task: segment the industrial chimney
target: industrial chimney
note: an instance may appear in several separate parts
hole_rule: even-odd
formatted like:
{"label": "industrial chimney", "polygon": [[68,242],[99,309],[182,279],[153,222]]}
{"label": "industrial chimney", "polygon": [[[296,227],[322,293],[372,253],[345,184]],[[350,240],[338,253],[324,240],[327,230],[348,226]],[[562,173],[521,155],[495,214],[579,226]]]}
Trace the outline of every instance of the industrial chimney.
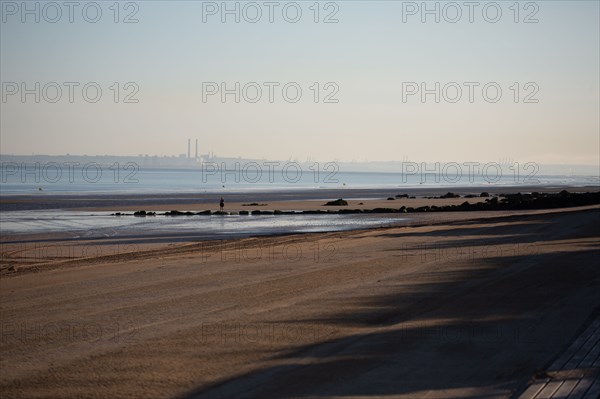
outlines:
{"label": "industrial chimney", "polygon": [[191,139],[188,139],[188,143],[187,156],[188,160],[190,158],[191,154],[190,155],[191,149]]}
{"label": "industrial chimney", "polygon": [[198,160],[198,139],[196,139],[195,144],[195,159]]}

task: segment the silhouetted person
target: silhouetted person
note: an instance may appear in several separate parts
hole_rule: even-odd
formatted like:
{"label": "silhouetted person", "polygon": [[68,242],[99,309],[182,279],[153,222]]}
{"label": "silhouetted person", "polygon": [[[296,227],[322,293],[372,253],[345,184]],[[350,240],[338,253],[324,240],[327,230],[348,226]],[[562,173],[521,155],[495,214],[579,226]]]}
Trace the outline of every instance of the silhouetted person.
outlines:
{"label": "silhouetted person", "polygon": [[223,212],[224,206],[224,200],[221,196],[220,203],[220,211]]}

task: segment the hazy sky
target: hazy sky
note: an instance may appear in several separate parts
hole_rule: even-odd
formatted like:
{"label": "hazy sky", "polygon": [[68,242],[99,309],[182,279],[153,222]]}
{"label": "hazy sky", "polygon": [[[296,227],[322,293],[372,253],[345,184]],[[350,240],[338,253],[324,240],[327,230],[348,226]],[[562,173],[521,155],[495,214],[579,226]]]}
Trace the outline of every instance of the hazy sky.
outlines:
{"label": "hazy sky", "polygon": [[[57,154],[172,155],[186,152],[188,138],[200,139],[200,153],[214,151],[217,155],[278,159],[352,160],[495,161],[508,158],[524,162],[592,164],[599,163],[599,36],[599,1],[554,1],[520,2],[516,8],[513,1],[464,3],[427,2],[428,9],[440,8],[439,23],[433,14],[422,14],[421,2],[371,1],[300,2],[227,2],[228,9],[240,8],[240,22],[236,24],[234,14],[221,15],[222,2],[180,1],[120,2],[118,17],[113,2],[98,2],[103,15],[96,17],[96,3],[78,2],[71,17],[63,3],[27,2],[29,9],[39,8],[39,23],[34,13],[22,15],[22,3],[2,1],[1,46],[1,152],[7,154]],[[219,89],[222,82],[235,92],[235,82],[240,82],[240,103],[235,103],[235,94],[228,94],[223,104],[220,93],[208,95],[207,89]],[[92,103],[96,86],[103,90],[98,102]],[[262,87],[262,96],[255,104],[256,86]],[[39,103],[35,103],[35,82],[39,82]],[[439,103],[435,103],[435,82],[439,82]],[[297,102],[292,102],[298,86],[303,91]],[[69,102],[69,85],[73,81],[73,102]],[[82,86],[94,81],[87,88],[88,97],[83,97]],[[61,86],[62,96],[56,103],[56,87]],[[253,24],[258,8],[263,13],[259,21]],[[23,87],[34,92],[21,98]],[[138,103],[123,102],[138,88],[131,98]],[[138,23],[122,22],[128,15]],[[298,7],[303,13],[293,24]],[[338,103],[323,102],[327,95]],[[269,86],[273,91],[273,103],[269,101]],[[323,23],[327,16],[338,23]],[[287,88],[287,102],[282,87],[290,82]],[[115,104],[116,81],[120,89]],[[421,89],[431,90],[423,99]],[[499,87],[502,95],[494,102]]]}

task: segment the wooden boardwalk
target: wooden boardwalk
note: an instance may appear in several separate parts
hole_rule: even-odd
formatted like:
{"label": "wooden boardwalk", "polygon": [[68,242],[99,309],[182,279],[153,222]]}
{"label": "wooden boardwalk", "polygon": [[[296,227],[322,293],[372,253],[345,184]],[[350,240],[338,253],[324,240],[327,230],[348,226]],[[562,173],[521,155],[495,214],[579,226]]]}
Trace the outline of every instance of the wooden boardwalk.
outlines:
{"label": "wooden boardwalk", "polygon": [[600,316],[574,341],[570,347],[557,358],[546,372],[547,377],[531,384],[518,398],[523,399],[596,399],[600,398]]}

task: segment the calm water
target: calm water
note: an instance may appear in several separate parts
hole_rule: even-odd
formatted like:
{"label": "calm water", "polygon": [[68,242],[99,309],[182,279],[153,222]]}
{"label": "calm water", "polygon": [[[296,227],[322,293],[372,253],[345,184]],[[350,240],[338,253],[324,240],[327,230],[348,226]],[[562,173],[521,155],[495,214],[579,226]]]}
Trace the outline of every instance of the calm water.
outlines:
{"label": "calm water", "polygon": [[215,193],[289,190],[302,189],[379,188],[498,186],[538,185],[543,186],[557,186],[570,185],[574,186],[599,185],[599,176],[544,175],[523,169],[516,177],[514,170],[504,169],[499,171],[492,168],[487,175],[473,173],[471,177],[466,169],[459,176],[454,169],[444,173],[416,173],[412,174],[367,172],[345,172],[333,170],[324,170],[290,169],[282,171],[252,168],[219,172],[197,169],[183,169],[125,168],[122,164],[119,168],[101,167],[81,169],[31,167],[27,169],[11,170],[3,168],[0,196],[23,195],[113,193],[170,193],[209,192]]}
{"label": "calm water", "polygon": [[123,217],[111,216],[109,212],[96,212],[53,210],[25,211],[4,212],[0,220],[0,228],[3,234],[46,233],[71,233],[76,238],[117,237],[138,234],[193,234],[199,238],[221,238],[239,236],[262,235],[285,233],[298,233],[339,231],[382,226],[407,220],[399,217],[385,217],[369,215],[240,215],[184,216],[170,217],[166,216],[144,217],[127,216]]}
{"label": "calm water", "polygon": [[[353,172],[301,170],[275,171],[258,174],[249,170],[212,173],[197,169],[162,169],[144,168],[136,169],[103,167],[98,168],[65,170],[53,169],[2,170],[2,181],[0,193],[5,198],[12,195],[30,195],[49,198],[44,204],[52,204],[51,195],[77,195],[70,203],[84,207],[76,198],[85,194],[121,194],[206,193],[226,194],[231,193],[273,193],[298,190],[357,189],[376,188],[447,187],[533,186],[574,186],[599,185],[598,177],[550,175],[537,175],[528,178],[523,175],[516,178],[512,171],[504,170],[493,179],[475,175],[456,179],[456,175],[383,173],[369,172]],[[288,233],[337,231],[380,226],[404,220],[400,218],[376,217],[372,215],[318,215],[236,216],[152,217],[144,218],[108,216],[110,213],[73,211],[63,209],[29,210],[5,209],[0,215],[0,228],[3,234],[66,232],[82,237],[105,237],[147,233],[190,234],[206,238]],[[101,204],[95,203],[87,207],[95,207]],[[28,205],[26,201],[19,206]]]}

